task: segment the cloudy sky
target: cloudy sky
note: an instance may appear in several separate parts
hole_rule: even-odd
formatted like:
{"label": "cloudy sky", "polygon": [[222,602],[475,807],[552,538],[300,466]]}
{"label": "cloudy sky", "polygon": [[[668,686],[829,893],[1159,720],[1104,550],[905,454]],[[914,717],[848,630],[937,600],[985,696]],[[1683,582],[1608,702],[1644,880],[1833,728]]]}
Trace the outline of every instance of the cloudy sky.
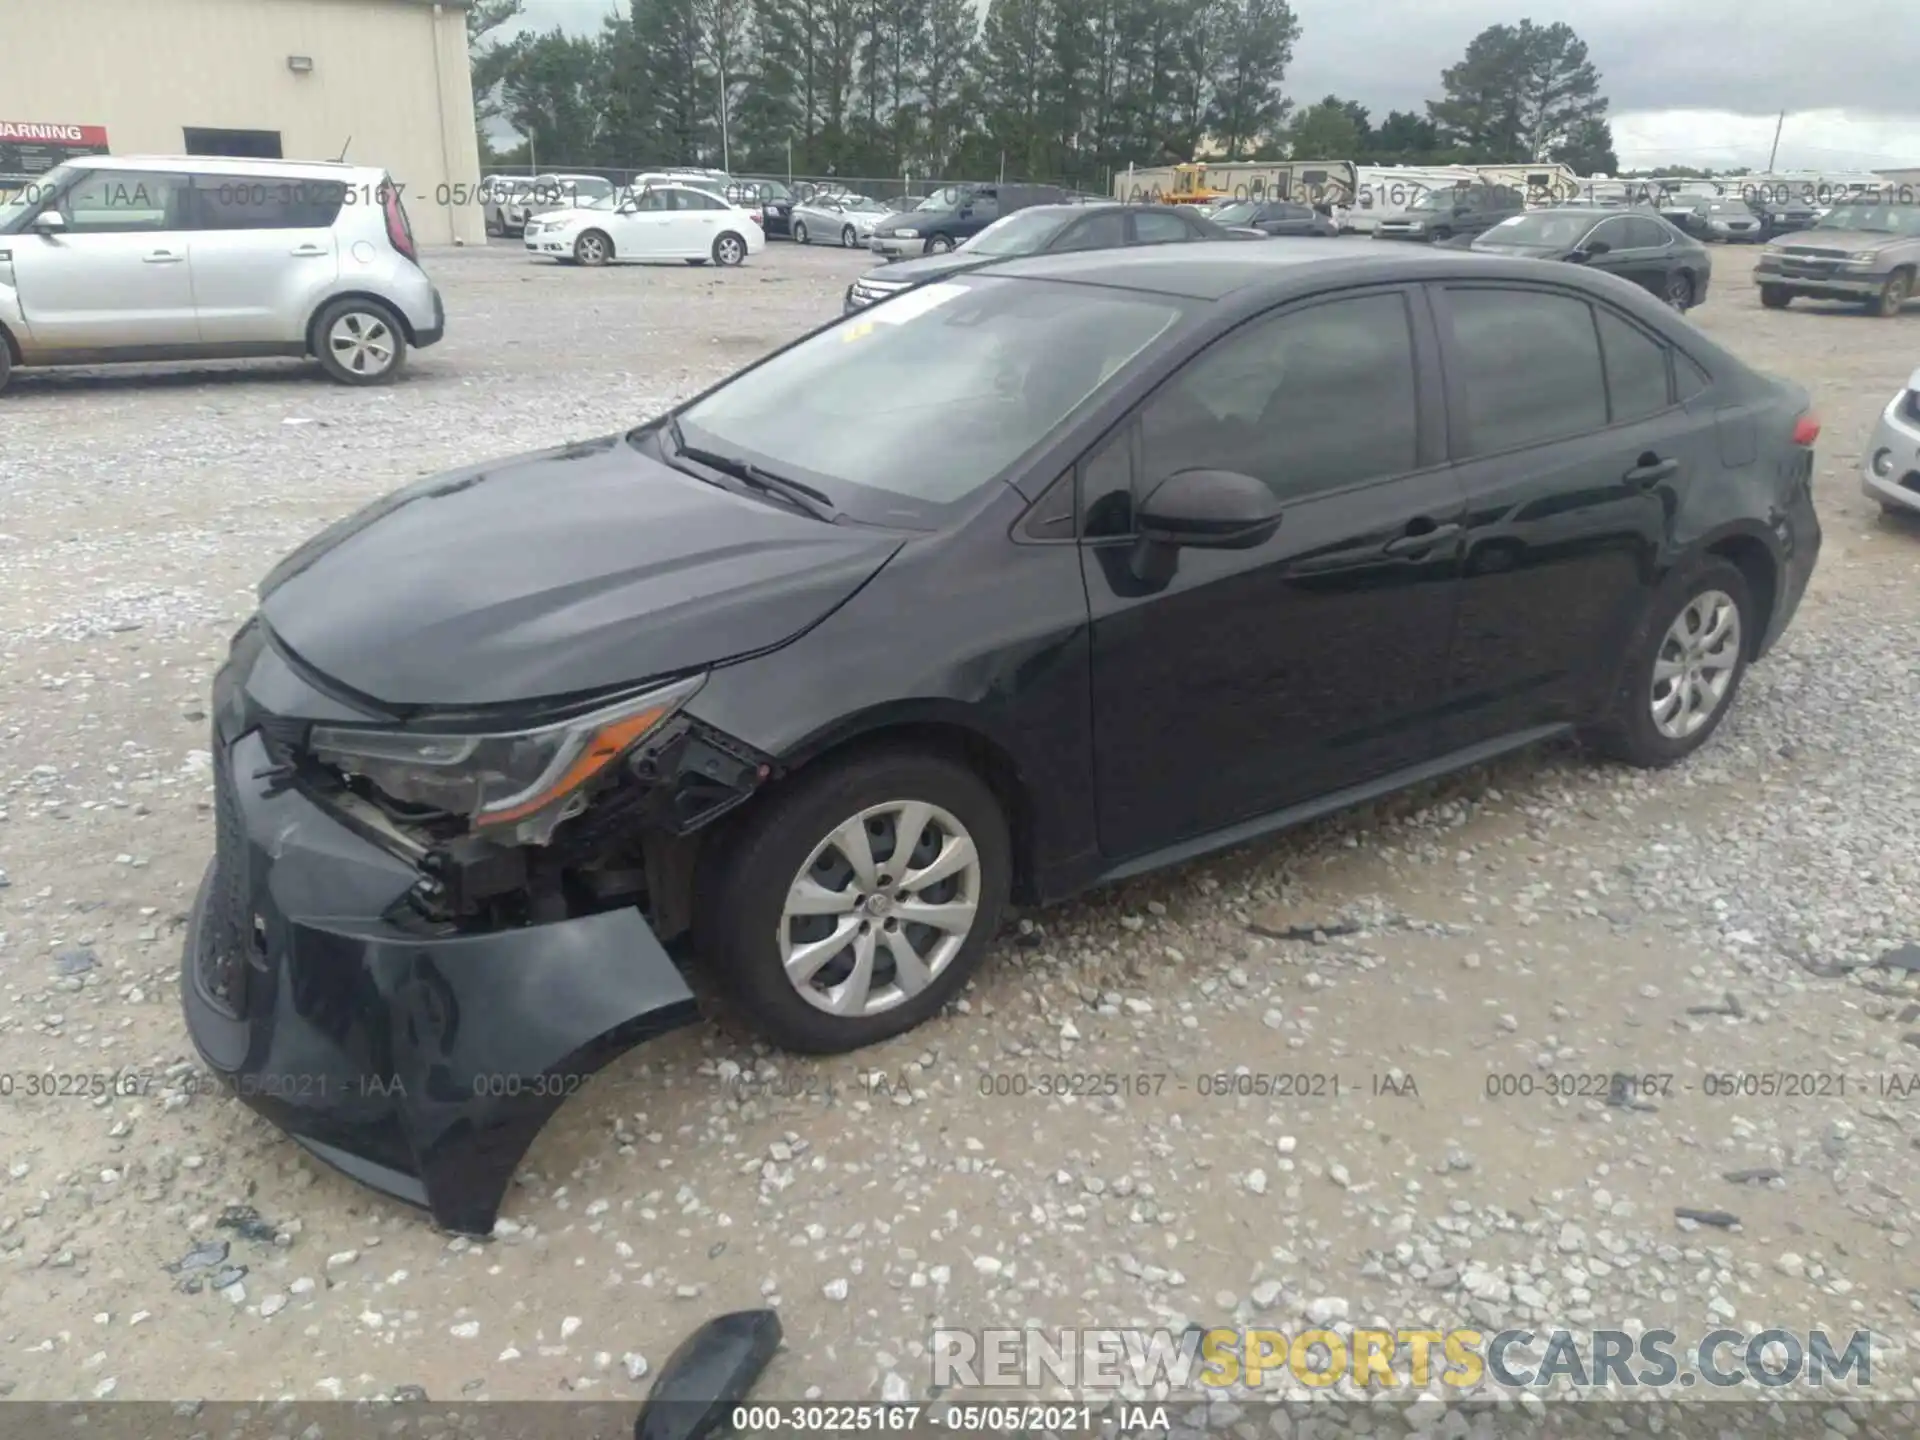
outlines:
{"label": "cloudy sky", "polygon": [[[1292,0],[1304,30],[1286,88],[1297,99],[1312,100],[1331,92],[1360,101],[1380,117],[1393,108],[1417,110],[1438,91],[1438,74],[1484,26],[1528,16],[1542,25],[1565,17],[1587,42],[1609,98],[1617,148],[1624,166],[1637,169],[1674,165],[1765,166],[1779,109],[1787,109],[1777,162],[1781,169],[1836,170],[1920,166],[1920,90],[1902,42],[1916,33],[1912,0],[1836,0],[1813,4],[1805,0],[1585,0],[1576,14],[1505,0]],[[526,0],[527,21],[541,28],[593,31],[617,0]]]}

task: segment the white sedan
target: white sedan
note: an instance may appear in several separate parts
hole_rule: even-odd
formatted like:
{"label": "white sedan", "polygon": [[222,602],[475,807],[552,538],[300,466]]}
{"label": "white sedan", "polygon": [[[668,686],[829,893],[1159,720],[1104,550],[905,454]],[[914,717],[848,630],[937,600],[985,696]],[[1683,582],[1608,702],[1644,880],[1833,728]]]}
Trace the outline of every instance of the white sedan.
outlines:
{"label": "white sedan", "polygon": [[826,197],[818,196],[793,207],[790,222],[790,233],[796,243],[836,243],[846,248],[864,248],[878,222],[894,212],[879,201],[856,195],[835,195]]}
{"label": "white sedan", "polygon": [[766,245],[759,212],[729,203],[717,194],[685,184],[662,184],[606,201],[551,212],[529,220],[523,241],[530,255],[593,267],[619,261],[683,260],[689,263],[736,266]]}

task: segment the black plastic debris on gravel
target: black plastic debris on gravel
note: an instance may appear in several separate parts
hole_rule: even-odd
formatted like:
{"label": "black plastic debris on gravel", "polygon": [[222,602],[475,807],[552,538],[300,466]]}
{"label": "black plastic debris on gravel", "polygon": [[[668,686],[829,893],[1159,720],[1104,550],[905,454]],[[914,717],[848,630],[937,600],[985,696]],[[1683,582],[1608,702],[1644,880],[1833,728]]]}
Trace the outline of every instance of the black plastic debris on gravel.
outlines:
{"label": "black plastic debris on gravel", "polygon": [[96,953],[92,948],[83,946],[59,951],[53,957],[54,969],[59,976],[68,977],[79,975],[96,968],[98,964]]}
{"label": "black plastic debris on gravel", "polygon": [[254,1207],[240,1204],[227,1206],[215,1223],[218,1228],[233,1230],[240,1238],[251,1241],[270,1244],[276,1240],[277,1228],[265,1220]]}
{"label": "black plastic debris on gravel", "polygon": [[1897,970],[1908,973],[1920,974],[1920,943],[1909,942],[1884,953],[1874,964],[1875,968]]}
{"label": "black plastic debris on gravel", "polygon": [[1676,1219],[1691,1221],[1699,1225],[1725,1229],[1729,1229],[1739,1225],[1740,1221],[1738,1216],[1724,1210],[1706,1210],[1687,1207],[1677,1207],[1674,1211]]}

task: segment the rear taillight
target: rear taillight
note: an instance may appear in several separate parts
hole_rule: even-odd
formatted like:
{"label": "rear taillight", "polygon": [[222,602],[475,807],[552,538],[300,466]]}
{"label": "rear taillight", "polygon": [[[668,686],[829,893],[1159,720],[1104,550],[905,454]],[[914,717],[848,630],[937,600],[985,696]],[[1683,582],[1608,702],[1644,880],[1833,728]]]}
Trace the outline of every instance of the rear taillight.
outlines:
{"label": "rear taillight", "polygon": [[395,250],[410,260],[417,260],[416,249],[408,220],[396,185],[389,179],[381,188],[383,213],[388,239]]}
{"label": "rear taillight", "polygon": [[1796,421],[1792,434],[1792,444],[1810,449],[1818,439],[1822,425],[1817,417],[1810,412],[1800,416]]}
{"label": "rear taillight", "polygon": [[751,220],[757,225],[764,227],[764,221],[762,212],[756,209],[749,212]]}

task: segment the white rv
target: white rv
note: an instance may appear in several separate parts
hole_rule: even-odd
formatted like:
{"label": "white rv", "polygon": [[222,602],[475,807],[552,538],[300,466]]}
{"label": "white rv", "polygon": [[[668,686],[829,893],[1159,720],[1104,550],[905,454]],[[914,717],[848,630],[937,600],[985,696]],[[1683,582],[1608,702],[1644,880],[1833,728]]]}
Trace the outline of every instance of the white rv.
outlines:
{"label": "white rv", "polygon": [[1543,206],[1575,198],[1580,194],[1582,182],[1569,166],[1548,162],[1531,164],[1487,165],[1470,167],[1474,176],[1488,184],[1512,187],[1524,195],[1529,206]]}
{"label": "white rv", "polygon": [[1474,171],[1464,166],[1361,166],[1356,169],[1355,197],[1344,213],[1336,212],[1344,230],[1372,234],[1381,221],[1405,219],[1412,203],[1436,187],[1445,187],[1474,179]]}

